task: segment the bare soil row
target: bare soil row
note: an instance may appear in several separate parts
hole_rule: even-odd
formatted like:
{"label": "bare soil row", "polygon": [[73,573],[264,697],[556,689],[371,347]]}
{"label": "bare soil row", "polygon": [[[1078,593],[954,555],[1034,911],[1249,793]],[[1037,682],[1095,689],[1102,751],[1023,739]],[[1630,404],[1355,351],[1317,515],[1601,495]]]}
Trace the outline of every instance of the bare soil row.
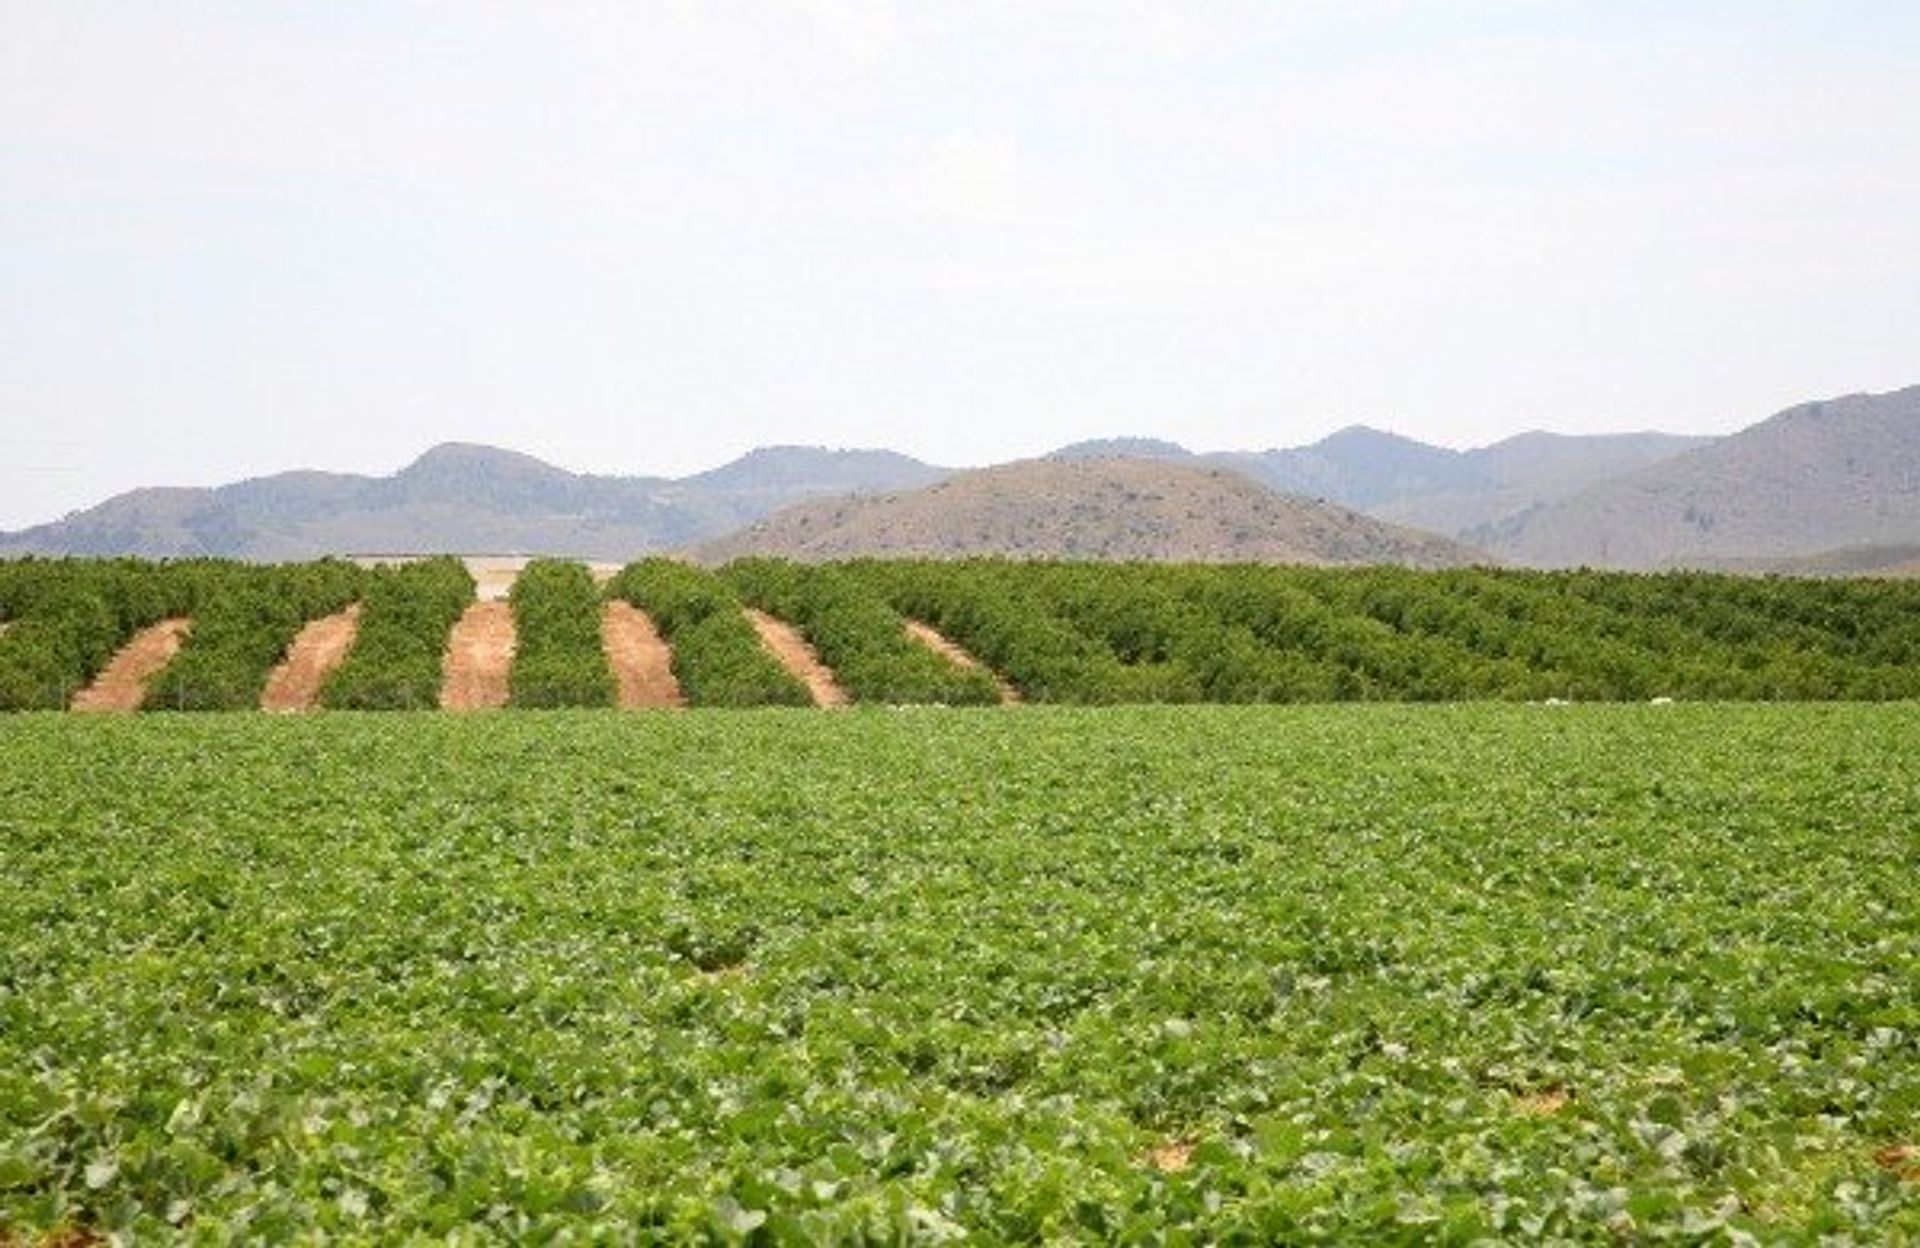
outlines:
{"label": "bare soil row", "polygon": [[[461,712],[502,708],[509,703],[509,679],[516,647],[515,622],[508,602],[493,598],[471,604],[456,623],[446,644],[439,704],[442,710]],[[616,600],[604,606],[601,625],[603,647],[616,679],[618,707],[625,709],[685,707],[686,701],[673,672],[671,650],[650,618],[631,604]],[[327,678],[352,649],[362,615],[358,603],[305,625],[267,679],[259,705],[264,712],[297,713],[315,709]],[[70,709],[81,712],[132,712],[140,708],[149,683],[167,666],[191,632],[190,619],[168,619],[141,631],[112,658],[93,683],[73,697]],[[846,707],[851,699],[796,627],[759,610],[745,612],[765,650],[806,686],[817,707]],[[981,667],[972,655],[919,620],[906,623],[909,636],[961,667]],[[1018,691],[996,674],[1003,704],[1018,703]]]}

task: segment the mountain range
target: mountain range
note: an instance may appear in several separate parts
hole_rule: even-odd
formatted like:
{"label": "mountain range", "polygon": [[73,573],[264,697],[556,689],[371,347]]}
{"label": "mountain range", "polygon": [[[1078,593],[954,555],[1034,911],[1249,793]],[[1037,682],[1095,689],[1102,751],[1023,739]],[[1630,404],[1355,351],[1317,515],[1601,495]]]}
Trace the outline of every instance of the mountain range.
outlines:
{"label": "mountain range", "polygon": [[1857,551],[1920,541],[1920,385],[1881,395],[1854,395],[1792,407],[1740,432],[1593,484],[1500,521],[1473,526],[1462,535],[1516,562],[1547,567],[1575,564],[1644,569],[1671,566],[1719,567],[1733,561],[1787,571],[1797,562],[1844,547]]}
{"label": "mountain range", "polygon": [[205,489],[153,488],[131,491],[55,522],[0,536],[0,554],[138,555],[152,558],[209,555],[261,560],[294,560],[330,554],[406,554],[431,552],[555,554],[610,561],[673,548],[733,530],[785,507],[817,496],[932,483],[948,473],[890,451],[763,447],[715,470],[679,479],[575,474],[523,454],[474,444],[448,443],[432,448],[403,469],[385,478],[302,470]]}
{"label": "mountain range", "polygon": [[[1117,438],[1071,444],[1040,460],[960,473],[890,451],[769,446],[708,472],[680,478],[579,475],[515,452],[458,442],[437,446],[389,477],[298,470],[207,489],[155,488],[132,491],[49,524],[0,535],[0,554],[119,554],[294,559],[333,553],[548,553],[615,561],[654,551],[691,550],[708,557],[759,548],[816,556],[901,548],[910,533],[920,549],[1132,558],[1303,558],[1342,563],[1354,557],[1445,563],[1469,556],[1535,566],[1722,567],[1753,571],[1882,571],[1907,569],[1920,539],[1920,387],[1797,405],[1726,437],[1524,434],[1470,450],[1451,450],[1365,426],[1351,426],[1305,447],[1200,453],[1158,438]],[[1088,463],[1150,465],[1154,469],[1085,469]],[[1361,518],[1396,526],[1392,531],[1363,529]]]}

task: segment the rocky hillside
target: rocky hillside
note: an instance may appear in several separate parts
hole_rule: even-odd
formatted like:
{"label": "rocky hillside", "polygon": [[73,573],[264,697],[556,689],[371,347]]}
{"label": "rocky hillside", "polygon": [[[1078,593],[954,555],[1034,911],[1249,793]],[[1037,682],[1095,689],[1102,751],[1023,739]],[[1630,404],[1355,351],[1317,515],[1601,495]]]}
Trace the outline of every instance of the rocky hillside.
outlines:
{"label": "rocky hillside", "polygon": [[1474,532],[1479,542],[1516,562],[1542,566],[1588,565],[1627,568],[1722,565],[1729,560],[1776,560],[1859,546],[1883,546],[1920,541],[1920,385],[1885,395],[1856,395],[1793,407],[1729,437],[1600,482],[1561,500]]}
{"label": "rocky hillside", "polygon": [[1384,523],[1337,505],[1278,494],[1233,471],[1160,460],[1093,457],[1025,461],[963,473],[918,490],[813,502],[780,512],[734,536],[696,546],[695,556],[714,563],[749,554],[816,560],[864,556],[964,557],[978,555],[1157,561],[1246,561],[1327,564],[1393,563],[1424,567],[1456,566],[1484,560],[1484,556],[1446,538]]}

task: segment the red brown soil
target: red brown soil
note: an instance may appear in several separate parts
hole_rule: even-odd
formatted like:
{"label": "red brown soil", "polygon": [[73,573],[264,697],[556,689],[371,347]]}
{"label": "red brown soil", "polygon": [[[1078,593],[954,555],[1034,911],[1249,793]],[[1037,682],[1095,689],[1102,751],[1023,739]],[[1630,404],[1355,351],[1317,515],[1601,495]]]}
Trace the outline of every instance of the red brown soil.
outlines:
{"label": "red brown soil", "polygon": [[1920,1183],[1920,1145],[1896,1145],[1880,1149],[1875,1155],[1876,1164],[1902,1181]]}
{"label": "red brown soil", "polygon": [[503,601],[486,601],[470,604],[451,631],[444,660],[440,705],[443,710],[466,711],[505,707],[509,697],[509,675],[517,639],[510,605]]}
{"label": "red brown soil", "polygon": [[362,605],[355,603],[341,612],[308,622],[295,638],[282,662],[269,673],[261,698],[261,710],[271,712],[301,712],[310,710],[316,705],[324,680],[346,657],[357,634]]}
{"label": "red brown soil", "polygon": [[191,627],[187,619],[173,617],[141,631],[116,654],[91,685],[74,696],[70,709],[79,712],[131,712],[139,709],[150,680],[164,669],[178,651]]}
{"label": "red brown soil", "polygon": [[840,707],[849,704],[848,696],[838,685],[831,671],[821,664],[816,654],[794,627],[762,612],[749,608],[744,612],[758,635],[763,646],[793,675],[807,687],[816,705],[822,707]]}
{"label": "red brown soil", "polygon": [[603,611],[601,628],[603,647],[617,679],[617,706],[623,709],[685,706],[684,698],[671,669],[671,652],[648,616],[628,602],[615,600],[608,602]]}
{"label": "red brown soil", "polygon": [[1187,1169],[1190,1165],[1195,1146],[1191,1141],[1172,1141],[1148,1149],[1143,1158],[1146,1164],[1163,1173],[1178,1173]]}
{"label": "red brown soil", "polygon": [[994,680],[1002,705],[1018,704],[1021,699],[1018,690],[1008,681],[997,673],[993,672],[963,648],[923,622],[909,619],[905,626],[909,636],[961,668],[985,671]]}

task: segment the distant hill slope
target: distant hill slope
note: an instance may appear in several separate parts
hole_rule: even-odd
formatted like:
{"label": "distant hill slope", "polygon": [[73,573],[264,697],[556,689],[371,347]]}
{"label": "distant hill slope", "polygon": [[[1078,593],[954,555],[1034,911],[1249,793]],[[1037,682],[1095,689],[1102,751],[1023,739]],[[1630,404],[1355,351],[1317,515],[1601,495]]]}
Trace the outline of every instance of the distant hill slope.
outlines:
{"label": "distant hill slope", "polygon": [[1862,394],[1796,406],[1731,436],[1605,481],[1474,534],[1489,548],[1518,562],[1543,566],[1589,565],[1630,568],[1709,566],[1731,559],[1756,560],[1808,555],[1850,546],[1876,546],[1920,541],[1920,385],[1882,395]]}
{"label": "distant hill slope", "polygon": [[780,512],[738,534],[695,546],[694,556],[713,563],[749,554],[816,560],[862,556],[966,557],[976,555],[1158,561],[1252,561],[1321,564],[1397,563],[1421,567],[1460,566],[1486,558],[1446,538],[1387,524],[1338,506],[1278,494],[1235,472],[1163,461],[1113,458],[1028,460],[959,474],[931,486],[906,492],[816,501]]}
{"label": "distant hill slope", "polygon": [[434,448],[391,477],[294,471],[210,489],[142,489],[121,495],[60,521],[0,536],[0,555],[59,554],[170,556],[215,555],[259,559],[299,559],[331,553],[429,551],[551,553],[616,561],[721,534],[801,500],[859,489],[912,487],[940,479],[946,471],[891,452],[788,447],[764,448],[724,467],[686,479],[577,475],[520,453],[452,442]]}
{"label": "distant hill slope", "polygon": [[1708,443],[1713,439],[1650,432],[1594,435],[1564,435],[1537,431],[1521,434],[1489,445],[1458,453],[1465,472],[1456,484],[1382,498],[1367,510],[1381,518],[1461,537],[1524,512],[1567,497],[1608,478],[1639,469]]}
{"label": "distant hill slope", "polygon": [[1051,459],[1137,458],[1187,462],[1231,469],[1283,493],[1323,498],[1392,522],[1456,536],[1567,496],[1591,484],[1704,444],[1710,439],[1663,434],[1571,435],[1531,432],[1471,450],[1453,450],[1356,424],[1304,447],[1197,454],[1175,443],[1148,438],[1112,438],[1075,443],[1050,453]]}
{"label": "distant hill slope", "polygon": [[1763,574],[1824,578],[1841,577],[1920,578],[1920,542],[1880,545],[1852,546],[1800,555],[1751,558],[1730,558],[1702,561],[1704,566],[1714,570],[1756,575]]}

